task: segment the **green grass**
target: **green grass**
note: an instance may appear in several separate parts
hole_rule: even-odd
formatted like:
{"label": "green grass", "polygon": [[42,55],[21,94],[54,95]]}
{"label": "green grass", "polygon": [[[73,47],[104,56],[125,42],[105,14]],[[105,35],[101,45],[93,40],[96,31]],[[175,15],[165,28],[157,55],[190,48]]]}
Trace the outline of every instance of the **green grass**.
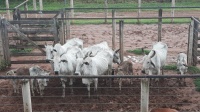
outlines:
{"label": "green grass", "polygon": [[164,66],[163,70],[164,69],[165,70],[170,70],[177,71],[177,66],[172,64],[173,65],[168,65]]}
{"label": "green grass", "polygon": [[11,54],[14,53],[29,53],[34,49],[28,48],[24,49],[10,49]]}
{"label": "green grass", "polygon": [[196,78],[194,81],[195,87],[196,85],[196,90],[200,92],[200,78]]}
{"label": "green grass", "polygon": [[[143,52],[141,48],[136,48],[138,49],[131,50],[127,50],[127,52],[132,53],[138,55],[143,55]],[[144,53],[147,54],[151,51],[148,50],[144,50]]]}

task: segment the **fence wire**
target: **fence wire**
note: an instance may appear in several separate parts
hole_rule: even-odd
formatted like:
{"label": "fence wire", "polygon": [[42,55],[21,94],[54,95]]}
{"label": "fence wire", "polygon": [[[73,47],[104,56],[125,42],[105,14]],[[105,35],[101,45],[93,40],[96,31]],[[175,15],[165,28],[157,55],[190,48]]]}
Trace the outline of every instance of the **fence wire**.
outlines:
{"label": "fence wire", "polygon": [[[86,86],[82,84],[78,79],[74,83],[73,90],[74,88],[74,94],[70,94],[70,88],[68,84],[66,84],[66,94],[65,98],[61,97],[62,93],[62,87],[58,79],[50,78],[48,85],[45,89],[43,97],[38,94],[34,95],[36,96],[31,96],[32,103],[32,107],[34,112],[39,111],[96,111],[129,111],[140,112],[140,100],[141,94],[140,79],[134,77],[132,85],[130,82],[130,75],[129,78],[123,78],[122,88],[121,92],[119,89],[118,82],[118,78],[114,78],[111,86],[107,83],[101,77],[99,80],[98,91],[96,92],[93,91],[94,88],[92,84],[91,89],[91,97],[89,98]],[[178,78],[160,78],[160,81],[157,83],[153,83],[150,85],[149,100],[150,109],[156,107],[166,107],[175,108],[180,111],[189,112],[195,112],[195,109],[199,109],[200,101],[199,99],[200,95],[198,91],[199,87],[196,87],[195,84],[200,81],[199,75],[189,77],[187,74],[185,80],[186,83],[184,85],[183,81]],[[3,111],[11,111],[15,108],[17,112],[23,111],[22,95],[21,91],[19,94],[13,93],[12,83],[11,79],[15,77],[11,77],[5,80],[1,78],[0,82],[6,83],[7,85],[6,87],[1,84],[0,91],[0,101],[3,103],[0,103],[0,109]],[[151,76],[154,77],[164,77],[162,76]],[[184,77],[178,75],[176,77]],[[188,107],[193,106],[192,109]],[[122,75],[117,77],[123,77]],[[25,78],[24,76],[20,78]]]}

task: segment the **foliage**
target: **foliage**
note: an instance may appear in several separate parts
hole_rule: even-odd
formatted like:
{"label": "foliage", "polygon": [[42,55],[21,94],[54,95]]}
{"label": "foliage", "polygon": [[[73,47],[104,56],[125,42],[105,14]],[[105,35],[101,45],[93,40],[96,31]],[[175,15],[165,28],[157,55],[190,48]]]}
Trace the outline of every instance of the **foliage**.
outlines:
{"label": "foliage", "polygon": [[127,52],[132,53],[139,55],[143,55],[143,51],[146,55],[147,54],[151,51],[147,50],[142,51],[142,49],[140,48],[136,48],[138,49],[131,50],[127,50]]}
{"label": "foliage", "polygon": [[195,87],[196,85],[196,90],[200,92],[200,78],[196,78],[194,81]]}
{"label": "foliage", "polygon": [[[189,66],[188,68],[188,72],[192,74],[199,74],[200,73],[200,69],[198,67],[194,66]],[[200,91],[200,78],[196,78],[195,80],[194,78],[194,83],[196,87],[196,90],[199,91]]]}
{"label": "foliage", "polygon": [[5,70],[9,64],[6,60],[0,60],[0,71]]}
{"label": "foliage", "polygon": [[200,69],[198,67],[194,66],[189,66],[188,69],[188,73],[195,74],[196,74],[200,73]]}

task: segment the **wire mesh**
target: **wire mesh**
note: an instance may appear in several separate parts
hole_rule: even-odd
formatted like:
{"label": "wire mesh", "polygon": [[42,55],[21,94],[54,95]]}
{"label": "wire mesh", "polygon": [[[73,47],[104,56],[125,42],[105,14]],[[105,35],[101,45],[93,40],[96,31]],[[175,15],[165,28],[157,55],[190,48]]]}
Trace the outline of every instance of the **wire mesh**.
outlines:
{"label": "wire mesh", "polygon": [[[80,80],[76,80],[74,83],[74,94],[70,94],[70,88],[68,84],[66,84],[66,96],[61,98],[62,90],[61,84],[54,78],[49,81],[48,85],[45,89],[44,96],[36,95],[31,97],[33,110],[34,112],[39,111],[121,111],[121,110],[125,111],[129,111],[140,112],[140,100],[141,94],[140,79],[132,79],[134,80],[132,84],[130,84],[129,79],[123,79],[122,86],[122,90],[119,89],[118,84],[118,79],[114,78],[111,87],[104,79],[99,79],[98,91],[96,92],[93,91],[93,84],[91,87],[91,96],[89,99],[87,89],[85,85],[81,84]],[[187,111],[192,112],[196,110],[194,109],[198,109],[200,104],[199,99],[200,94],[197,90],[198,87],[195,87],[194,82],[200,80],[199,78],[185,78],[185,86],[182,80],[175,78],[163,78],[157,83],[152,83],[150,86],[150,94],[149,99],[150,108],[159,107],[168,107],[175,108],[180,111]],[[2,103],[0,103],[0,109],[3,111],[12,111],[13,108],[18,112],[23,111],[22,95],[21,92],[19,94],[13,93],[13,89],[9,79],[5,80],[1,79],[0,82],[7,83],[7,87],[0,87],[0,98]]]}

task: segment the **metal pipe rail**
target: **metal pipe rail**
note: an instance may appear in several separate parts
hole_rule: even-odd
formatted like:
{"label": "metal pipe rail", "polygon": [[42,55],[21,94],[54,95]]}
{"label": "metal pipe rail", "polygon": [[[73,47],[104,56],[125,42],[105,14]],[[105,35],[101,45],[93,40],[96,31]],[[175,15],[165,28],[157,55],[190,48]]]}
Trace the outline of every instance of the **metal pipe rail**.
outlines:
{"label": "metal pipe rail", "polygon": [[[94,18],[96,17],[92,18],[58,18],[58,20],[74,20],[85,19],[83,20],[87,19],[85,20],[90,19],[162,19],[160,18],[164,19],[168,19],[175,18],[175,19],[182,18],[189,19],[192,17],[188,17],[184,16],[186,17],[124,17],[110,18]],[[28,18],[28,20],[27,19],[25,20],[21,20],[23,23],[23,21],[26,22],[26,21],[31,20],[53,20],[50,18]],[[11,22],[13,22],[16,23],[20,21],[8,21]]]}
{"label": "metal pipe rail", "polygon": [[20,7],[29,1],[27,0],[23,2],[14,8],[16,9]]}
{"label": "metal pipe rail", "polygon": [[198,24],[200,24],[200,20],[199,20],[196,18],[192,16],[191,19],[195,20]]}
{"label": "metal pipe rail", "polygon": [[179,7],[133,7],[125,8],[127,7],[117,8],[65,8],[65,10],[78,9],[95,9],[93,10],[102,9],[164,9],[177,8],[200,8],[200,7],[195,7],[191,6],[193,7],[181,6],[177,6]]}
{"label": "metal pipe rail", "polygon": [[178,75],[143,75],[139,76],[127,75],[109,75],[93,76],[80,76],[74,75],[58,76],[24,76],[26,75],[20,76],[0,76],[0,79],[31,79],[42,78],[40,79],[47,78],[51,79],[54,78],[200,78],[200,74],[186,75],[180,75],[176,74]]}

